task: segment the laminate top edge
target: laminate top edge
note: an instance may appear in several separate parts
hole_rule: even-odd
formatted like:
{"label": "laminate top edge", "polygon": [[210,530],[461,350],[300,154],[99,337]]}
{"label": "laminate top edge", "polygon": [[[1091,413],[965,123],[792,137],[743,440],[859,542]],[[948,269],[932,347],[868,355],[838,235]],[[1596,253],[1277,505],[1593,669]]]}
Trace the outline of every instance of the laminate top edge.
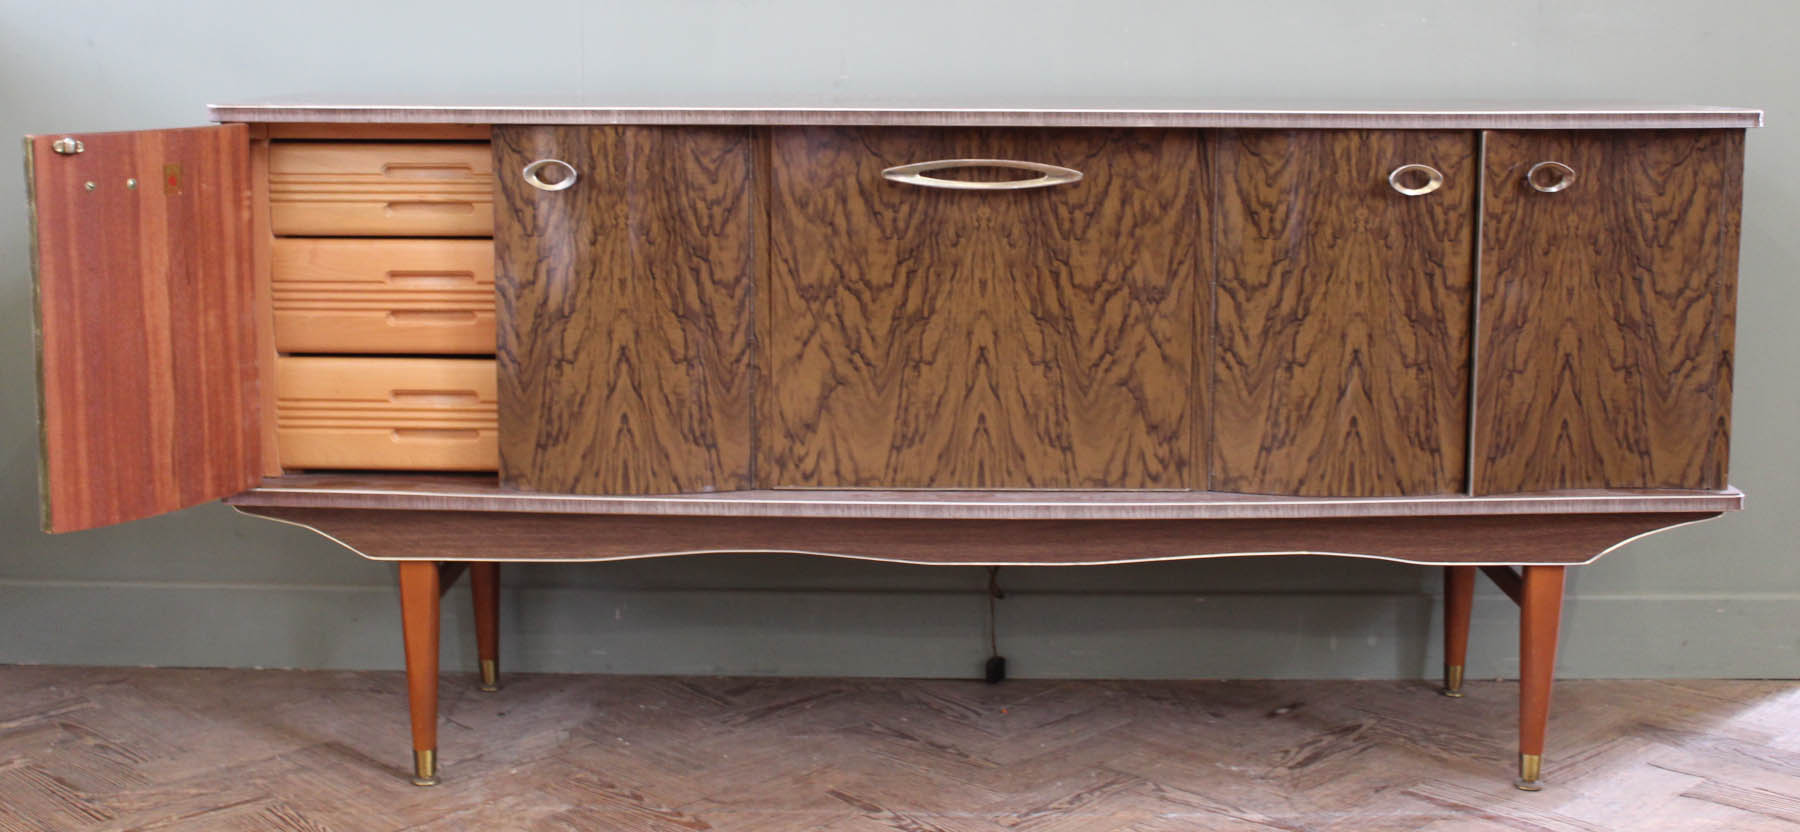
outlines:
{"label": "laminate top edge", "polygon": [[553,104],[523,106],[502,104],[442,105],[375,103],[252,102],[209,105],[210,117],[215,122],[314,123],[769,126],[773,125],[1055,127],[1322,128],[1363,129],[1656,129],[1761,127],[1764,112],[1755,108],[1659,105],[1517,105],[1340,107],[1336,106],[1253,107],[1207,106],[954,107],[946,106],[601,106]]}
{"label": "laminate top edge", "polygon": [[1733,487],[1720,491],[1577,491],[1474,497],[1458,495],[1396,498],[1315,498],[1186,491],[913,491],[762,490],[654,496],[585,496],[505,491],[491,477],[291,475],[265,479],[262,486],[226,499],[231,505],[246,506],[617,515],[900,519],[1143,520],[1198,519],[1271,519],[1657,513],[1715,513],[1742,509],[1743,495]]}

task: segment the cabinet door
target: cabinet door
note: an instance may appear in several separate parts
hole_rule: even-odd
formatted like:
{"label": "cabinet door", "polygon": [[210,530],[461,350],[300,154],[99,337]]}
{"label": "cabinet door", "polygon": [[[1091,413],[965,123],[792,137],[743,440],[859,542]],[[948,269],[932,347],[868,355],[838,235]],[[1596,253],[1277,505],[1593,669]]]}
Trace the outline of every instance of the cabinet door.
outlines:
{"label": "cabinet door", "polygon": [[[1477,136],[1470,132],[1301,130],[1297,131],[1224,131],[1208,135],[1216,272],[1211,486],[1213,490],[1313,496],[1404,496],[1459,492],[1466,486],[1467,404],[1473,269]],[[1428,165],[1443,177],[1430,193],[1406,195],[1388,181],[1396,169],[1407,164]],[[1424,189],[1430,173],[1416,170],[1395,178],[1401,187]]]}
{"label": "cabinet door", "polygon": [[[1491,133],[1487,134],[1475,424],[1475,491],[1493,493],[1576,488],[1723,488],[1726,478],[1743,130]],[[1563,189],[1543,192],[1526,180],[1533,167],[1546,161],[1564,165],[1573,173]],[[1537,184],[1554,189],[1566,175],[1548,167],[1538,170]]]}
{"label": "cabinet door", "polygon": [[[256,339],[252,297],[248,131],[242,124],[215,127],[122,133],[31,136],[25,142],[35,265],[40,382],[42,485],[45,530],[59,532],[96,527],[159,514],[234,494],[257,483],[261,461]],[[63,138],[79,142],[80,152],[57,153],[54,144]]]}
{"label": "cabinet door", "polygon": [[[784,128],[772,131],[766,395],[759,424],[759,477],[774,487],[1057,488],[1187,488],[1194,472],[1195,321],[1201,247],[1197,130],[987,130]],[[1080,181],[1026,189],[949,189],[887,180],[884,168],[958,159],[996,159],[1067,167],[1082,172]],[[988,181],[1021,178],[1020,170],[972,168],[936,171],[934,177]]]}
{"label": "cabinet door", "polygon": [[[508,485],[531,490],[597,494],[640,494],[744,488],[749,484],[753,266],[757,250],[753,134],[746,128],[560,127],[495,127],[491,138],[498,179],[495,229],[501,478]],[[574,183],[559,191],[535,188],[521,175],[528,164],[545,159],[561,160],[575,171]],[[551,165],[538,179],[559,186],[561,166]]]}

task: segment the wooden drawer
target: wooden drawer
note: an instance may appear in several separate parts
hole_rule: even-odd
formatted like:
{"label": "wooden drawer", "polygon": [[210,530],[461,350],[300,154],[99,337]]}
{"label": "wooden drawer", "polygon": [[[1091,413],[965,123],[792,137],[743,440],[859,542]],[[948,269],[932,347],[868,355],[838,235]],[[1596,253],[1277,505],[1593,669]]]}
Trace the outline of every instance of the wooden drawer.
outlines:
{"label": "wooden drawer", "polygon": [[480,142],[273,142],[270,149],[269,170],[270,223],[276,235],[361,236],[492,236],[493,171],[489,144]]}
{"label": "wooden drawer", "polygon": [[491,354],[495,351],[493,245],[487,240],[345,239],[278,238],[273,245],[272,270],[275,345],[280,352],[361,353]]}
{"label": "wooden drawer", "polygon": [[486,471],[498,469],[496,362],[484,359],[420,358],[282,357],[277,361],[277,439],[281,464],[287,468],[378,469]]}

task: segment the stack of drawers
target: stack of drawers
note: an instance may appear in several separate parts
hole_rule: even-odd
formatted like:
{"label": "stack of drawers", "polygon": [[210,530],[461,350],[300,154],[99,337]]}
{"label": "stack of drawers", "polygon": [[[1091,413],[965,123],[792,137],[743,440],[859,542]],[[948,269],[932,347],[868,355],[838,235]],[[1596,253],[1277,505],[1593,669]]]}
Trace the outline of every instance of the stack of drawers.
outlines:
{"label": "stack of drawers", "polygon": [[275,383],[277,444],[282,468],[325,469],[487,471],[498,466],[495,354],[492,158],[487,142],[421,142],[273,141],[269,151],[269,208],[274,342],[278,353]]}

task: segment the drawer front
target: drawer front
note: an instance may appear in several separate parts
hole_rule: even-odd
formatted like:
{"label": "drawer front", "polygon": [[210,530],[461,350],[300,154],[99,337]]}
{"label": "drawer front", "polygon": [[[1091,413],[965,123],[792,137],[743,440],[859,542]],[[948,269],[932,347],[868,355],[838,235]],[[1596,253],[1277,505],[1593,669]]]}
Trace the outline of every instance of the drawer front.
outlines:
{"label": "drawer front", "polygon": [[270,224],[276,235],[359,236],[491,236],[493,226],[493,170],[489,143],[473,142],[273,142],[269,158]]}
{"label": "drawer front", "polygon": [[277,362],[277,437],[282,464],[289,468],[384,469],[494,471],[498,464],[496,370],[492,359],[282,357]]}
{"label": "drawer front", "polygon": [[[1198,291],[1203,240],[1198,130],[960,130],[781,128],[772,133],[767,358],[757,467],[765,485],[778,487],[1065,488],[1189,488],[1205,482],[1194,474],[1204,456],[1195,433],[1196,320],[1206,320],[1209,295]],[[930,178],[977,180],[991,187],[950,189],[937,182],[895,182],[883,173],[892,167],[954,159],[999,159],[1080,170],[1084,178],[1020,189],[992,188],[998,179],[1030,179],[1040,171],[993,168],[931,171]]]}
{"label": "drawer front", "polygon": [[495,313],[493,245],[484,240],[351,239],[278,238],[272,248],[272,289],[276,348],[283,353],[381,353],[492,354],[495,349]]}

